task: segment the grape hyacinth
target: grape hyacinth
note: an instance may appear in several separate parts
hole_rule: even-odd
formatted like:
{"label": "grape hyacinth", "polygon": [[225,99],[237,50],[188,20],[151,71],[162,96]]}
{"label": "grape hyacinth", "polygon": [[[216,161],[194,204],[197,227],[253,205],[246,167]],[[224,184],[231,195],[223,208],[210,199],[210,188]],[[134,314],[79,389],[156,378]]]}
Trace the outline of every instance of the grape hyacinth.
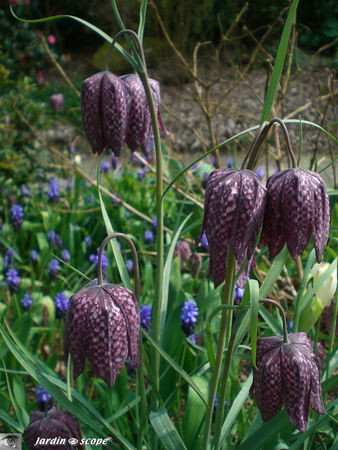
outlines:
{"label": "grape hyacinth", "polygon": [[141,327],[148,333],[150,333],[151,325],[151,319],[152,311],[151,307],[147,305],[143,305],[141,308],[140,315]]}
{"label": "grape hyacinth", "polygon": [[31,197],[31,194],[29,188],[26,187],[28,186],[22,186],[21,191],[21,192],[24,197],[29,198]]}
{"label": "grape hyacinth", "polygon": [[63,260],[64,261],[68,263],[70,260],[70,253],[68,249],[64,249],[62,252],[61,257]]}
{"label": "grape hyacinth", "polygon": [[24,217],[24,209],[21,205],[17,204],[14,204],[11,208],[10,210],[11,214],[11,219],[13,223],[15,230],[18,231],[20,230],[22,226],[22,222]]}
{"label": "grape hyacinth", "polygon": [[50,188],[47,193],[48,196],[51,201],[54,202],[58,200],[59,198],[59,181],[55,178],[51,178],[49,182],[49,186]]}
{"label": "grape hyacinth", "polygon": [[196,244],[199,242],[204,230],[209,244],[209,275],[213,276],[215,288],[221,284],[225,278],[228,255],[230,247],[237,261],[237,269],[241,266],[246,258],[249,262],[239,278],[238,285],[243,288],[248,275],[257,237],[263,221],[266,202],[266,190],[256,174],[249,170],[225,169],[216,169],[209,175],[205,196],[203,223],[199,235],[196,240]]}
{"label": "grape hyacinth", "polygon": [[26,294],[25,294],[21,300],[22,308],[23,306],[24,311],[28,311],[31,307],[32,303],[32,295],[28,293]]}
{"label": "grape hyacinth", "polygon": [[199,312],[198,306],[194,300],[188,300],[184,302],[182,309],[182,313],[180,317],[182,321],[182,327],[181,325],[182,330],[186,336],[190,336],[194,333],[195,327],[197,321],[197,317]]}
{"label": "grape hyacinth", "polygon": [[274,258],[286,244],[293,259],[300,255],[307,246],[311,236],[313,237],[313,243],[316,253],[316,259],[319,264],[329,235],[330,221],[330,208],[328,192],[325,183],[319,174],[308,170],[298,169],[288,169],[272,175],[267,182],[267,204],[261,238],[260,246],[268,245],[269,251],[269,259]]}
{"label": "grape hyacinth", "polygon": [[107,161],[103,161],[101,165],[101,171],[104,173],[108,173],[108,172],[110,169],[110,163]]}
{"label": "grape hyacinth", "polygon": [[200,239],[200,244],[203,249],[207,251],[208,251],[209,247],[208,240],[205,234],[206,233],[203,233]]}
{"label": "grape hyacinth", "polygon": [[53,245],[54,245],[59,248],[62,248],[63,244],[63,243],[59,235],[53,230],[52,230],[47,233],[47,238],[49,242]]}
{"label": "grape hyacinth", "polygon": [[50,275],[53,281],[54,280],[55,280],[58,273],[60,269],[60,265],[59,261],[55,258],[52,258],[49,263],[49,269]]}
{"label": "grape hyacinth", "polygon": [[59,318],[64,316],[67,310],[69,302],[69,299],[67,295],[63,292],[57,292],[55,295],[54,299],[54,303],[56,308],[57,317],[59,317]]}
{"label": "grape hyacinth", "polygon": [[[89,255],[89,261],[93,264],[98,265],[98,259],[99,247],[96,254],[93,254]],[[102,256],[102,270],[104,271],[107,269],[108,265],[108,259],[105,253],[105,251]]]}
{"label": "grape hyacinth", "polygon": [[51,407],[53,403],[53,399],[51,395],[46,390],[42,385],[38,385],[35,394],[38,406],[41,411],[46,411],[50,407]]}
{"label": "grape hyacinth", "polygon": [[152,244],[154,241],[154,235],[152,231],[150,230],[146,230],[144,233],[143,238],[144,236],[144,240],[146,244]]}
{"label": "grape hyacinth", "polygon": [[92,240],[91,235],[90,237],[89,235],[85,237],[84,240],[85,243],[87,247],[90,247],[92,244]]}
{"label": "grape hyacinth", "polygon": [[37,251],[33,249],[33,250],[30,251],[30,258],[33,263],[36,263],[37,261],[38,256],[38,252]]}
{"label": "grape hyacinth", "polygon": [[5,253],[4,257],[3,258],[3,264],[4,272],[5,272],[10,268],[12,261],[12,257],[15,252],[16,251],[12,248],[9,248]]}
{"label": "grape hyacinth", "polygon": [[13,292],[17,291],[20,285],[20,281],[21,282],[18,270],[14,269],[8,269],[6,272],[6,281],[11,291]]}
{"label": "grape hyacinth", "polygon": [[284,342],[282,336],[277,336],[262,338],[258,338],[257,345],[256,361],[257,369],[254,367],[254,388],[258,407],[265,422],[270,419],[278,413],[284,404],[288,415],[294,426],[302,432],[305,432],[308,418],[309,405],[318,413],[325,414],[321,393],[321,382],[319,361],[313,352],[311,342],[305,333],[292,333],[287,335],[288,342]]}
{"label": "grape hyacinth", "polygon": [[130,276],[133,272],[134,268],[134,263],[132,259],[127,259],[125,264],[126,266],[127,271]]}

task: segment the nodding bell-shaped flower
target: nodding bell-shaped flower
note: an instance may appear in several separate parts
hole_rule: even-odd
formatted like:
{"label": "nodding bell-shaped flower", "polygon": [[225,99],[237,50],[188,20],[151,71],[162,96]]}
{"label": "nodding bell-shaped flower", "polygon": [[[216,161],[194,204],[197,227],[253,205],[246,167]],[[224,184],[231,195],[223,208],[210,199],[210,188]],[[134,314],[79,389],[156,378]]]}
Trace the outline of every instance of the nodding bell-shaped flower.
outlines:
{"label": "nodding bell-shaped flower", "polygon": [[125,143],[129,102],[129,97],[127,87],[123,81],[112,73],[108,71],[104,71],[96,74],[83,81],[81,93],[81,107],[84,130],[87,138],[91,145],[93,153],[101,154],[105,148],[111,149],[118,157]]}
{"label": "nodding bell-shaped flower", "polygon": [[258,407],[264,421],[271,419],[279,412],[284,404],[288,415],[294,426],[302,432],[305,431],[308,418],[309,405],[317,412],[321,414],[325,413],[321,392],[320,373],[319,361],[313,352],[311,342],[305,333],[293,333],[288,335],[289,342],[285,343],[282,336],[277,336],[258,339],[256,358],[257,369],[254,368],[254,379],[253,383]]}
{"label": "nodding bell-shaped flower", "polygon": [[[58,410],[54,407],[46,413],[34,411],[30,413],[30,421],[28,426],[24,432],[24,440],[29,450],[37,449],[50,450],[57,448],[61,450],[71,450],[75,448],[80,449],[81,434],[78,423],[76,418],[67,411],[63,410]],[[71,438],[73,438],[74,444],[71,445]],[[76,440],[78,441],[78,445],[75,444]]]}
{"label": "nodding bell-shaped flower", "polygon": [[308,170],[298,169],[288,169],[272,175],[267,182],[267,203],[260,246],[268,245],[269,249],[269,259],[273,258],[283,249],[285,242],[293,259],[300,255],[307,246],[312,235],[317,261],[320,262],[324,248],[328,240],[330,224],[330,209],[328,192],[325,183],[319,174]]}
{"label": "nodding bell-shaped flower", "polygon": [[71,297],[66,318],[64,342],[65,358],[70,353],[74,366],[74,376],[76,377],[83,372],[86,359],[96,374],[104,380],[108,386],[112,387],[126,360],[129,356],[134,367],[138,367],[139,363],[139,341],[140,321],[138,304],[135,295],[129,290],[118,285],[108,283],[99,285],[95,279],[79,292]]}
{"label": "nodding bell-shaped flower", "polygon": [[266,190],[257,175],[249,170],[225,169],[216,169],[209,175],[205,193],[204,214],[203,223],[196,243],[198,243],[204,231],[209,244],[209,274],[214,278],[215,288],[224,281],[229,248],[231,248],[237,261],[238,268],[242,265],[246,258],[250,261],[238,280],[238,285],[243,288],[248,275],[256,241],[263,220],[266,201]]}
{"label": "nodding bell-shaped flower", "polygon": [[[129,74],[121,77],[121,79],[125,82],[129,89],[130,103],[130,107],[128,117],[128,125],[126,135],[126,143],[132,152],[141,147],[143,151],[147,150],[151,142],[153,135],[151,119],[148,103],[144,87],[142,82],[138,75]],[[158,81],[150,78],[149,82],[152,92],[160,130],[165,133],[168,134],[162,123],[160,112],[160,85]]]}

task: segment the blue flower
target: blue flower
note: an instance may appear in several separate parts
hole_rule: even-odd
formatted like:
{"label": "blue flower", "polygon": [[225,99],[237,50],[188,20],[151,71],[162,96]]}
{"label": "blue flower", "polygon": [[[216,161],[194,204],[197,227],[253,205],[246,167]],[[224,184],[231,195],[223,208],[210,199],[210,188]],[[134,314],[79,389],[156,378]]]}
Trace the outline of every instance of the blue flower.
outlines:
{"label": "blue flower", "polygon": [[70,261],[70,253],[68,249],[64,249],[62,252],[61,258],[62,256],[63,261],[68,262]]}
{"label": "blue flower", "polygon": [[48,409],[48,406],[52,406],[51,405],[53,402],[52,396],[40,385],[38,385],[35,394],[36,398],[40,409]]}
{"label": "blue flower", "polygon": [[92,240],[91,236],[87,235],[89,236],[86,236],[84,239],[84,243],[85,241],[86,246],[90,247],[92,244]]}
{"label": "blue flower", "polygon": [[49,182],[49,186],[50,188],[46,195],[48,195],[50,200],[53,201],[57,201],[59,197],[59,181],[55,178],[51,178]]}
{"label": "blue flower", "polygon": [[10,213],[11,211],[11,219],[13,223],[15,230],[18,231],[21,229],[22,223],[24,216],[24,209],[21,205],[17,204],[14,204],[11,208]]}
{"label": "blue flower", "polygon": [[146,230],[144,233],[144,241],[148,244],[150,244],[154,242],[154,235],[152,231],[150,230]]}
{"label": "blue flower", "polygon": [[201,245],[204,250],[208,250],[209,248],[209,246],[207,238],[204,232],[201,237],[200,242]]}
{"label": "blue flower", "polygon": [[239,305],[244,294],[244,288],[242,288],[237,285],[236,284],[234,295],[234,303],[235,305]]}
{"label": "blue flower", "polygon": [[20,278],[18,270],[14,269],[8,269],[6,273],[6,281],[11,291],[16,291],[18,288],[20,284]]}
{"label": "blue flower", "polygon": [[57,316],[60,317],[64,316],[66,312],[68,307],[69,299],[67,295],[63,292],[57,292],[54,298],[55,307],[56,307]]}
{"label": "blue flower", "polygon": [[12,260],[12,257],[15,252],[16,251],[12,248],[9,248],[5,253],[5,254],[3,258],[3,267],[5,272],[10,268]]}
{"label": "blue flower", "polygon": [[[97,267],[98,263],[98,259],[99,247],[96,254],[93,254],[89,255],[89,260],[92,264],[94,263]],[[102,270],[106,270],[108,266],[108,259],[105,253],[106,252],[103,252],[102,259]]]}
{"label": "blue flower", "polygon": [[154,217],[153,221],[152,222],[152,226],[154,233],[156,233],[157,227],[157,217]]}
{"label": "blue flower", "polygon": [[31,294],[28,293],[24,295],[24,296],[21,300],[22,306],[24,310],[25,311],[29,310],[32,304],[32,298]]}
{"label": "blue flower", "polygon": [[103,173],[107,173],[109,171],[110,167],[110,163],[107,161],[103,161],[101,165],[101,170]]}
{"label": "blue flower", "polygon": [[60,264],[59,262],[56,258],[52,258],[49,263],[49,267],[50,275],[52,279],[55,279],[60,269]]}
{"label": "blue flower", "polygon": [[196,334],[192,334],[188,336],[188,339],[193,343],[191,344],[197,345],[197,336]]}
{"label": "blue flower", "polygon": [[257,168],[256,173],[257,175],[260,179],[261,180],[263,179],[265,172],[263,168],[263,166],[262,168],[261,166]]}
{"label": "blue flower", "polygon": [[127,259],[125,265],[126,263],[126,268],[129,275],[131,275],[133,273],[134,267],[134,263],[132,259]]}
{"label": "blue flower", "polygon": [[63,243],[59,235],[53,230],[52,230],[48,232],[47,237],[48,241],[53,245],[58,246],[56,247],[61,248],[63,245]]}
{"label": "blue flower", "polygon": [[33,250],[30,251],[30,258],[33,263],[37,262],[37,259],[38,255],[37,251],[33,249]]}
{"label": "blue flower", "polygon": [[22,195],[25,197],[30,198],[31,195],[30,192],[29,188],[25,187],[27,186],[22,186],[21,191]]}
{"label": "blue flower", "polygon": [[66,180],[66,189],[69,190],[71,189],[73,184],[73,180],[70,178]]}
{"label": "blue flower", "polygon": [[137,179],[138,181],[142,181],[145,177],[147,172],[147,169],[146,168],[142,168],[137,171]]}
{"label": "blue flower", "polygon": [[215,155],[211,155],[211,162],[212,164],[216,169],[217,165],[217,161]]}
{"label": "blue flower", "polygon": [[71,155],[74,155],[76,153],[76,149],[75,145],[70,145],[72,146],[69,146],[67,150],[69,151],[67,152]]}
{"label": "blue flower", "polygon": [[197,321],[197,317],[199,312],[198,306],[194,300],[188,300],[184,302],[182,309],[182,313],[180,317],[182,321],[182,329],[184,333],[186,336],[190,336],[194,333],[195,325]]}
{"label": "blue flower", "polygon": [[141,327],[145,329],[148,334],[150,332],[151,320],[152,311],[151,307],[147,305],[144,305],[141,307],[140,314]]}
{"label": "blue flower", "polygon": [[119,163],[119,161],[118,156],[117,158],[114,154],[111,159],[111,162],[113,170],[115,170],[117,167]]}

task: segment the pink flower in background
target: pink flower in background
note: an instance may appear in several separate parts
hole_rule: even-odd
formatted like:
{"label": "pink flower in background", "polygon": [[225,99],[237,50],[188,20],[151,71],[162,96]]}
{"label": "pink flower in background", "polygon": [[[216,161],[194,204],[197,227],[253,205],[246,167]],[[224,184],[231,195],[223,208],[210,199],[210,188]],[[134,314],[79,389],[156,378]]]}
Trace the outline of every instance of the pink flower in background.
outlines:
{"label": "pink flower in background", "polygon": [[55,36],[51,34],[52,35],[48,35],[47,40],[50,45],[54,45],[56,42],[56,38]]}
{"label": "pink flower in background", "polygon": [[25,0],[25,3],[28,7],[30,4],[30,0]]}
{"label": "pink flower in background", "polygon": [[10,0],[10,5],[12,6],[16,6],[18,2],[16,1],[18,0]]}
{"label": "pink flower in background", "polygon": [[37,72],[38,82],[39,84],[43,84],[45,81],[45,80],[42,70],[38,70]]}

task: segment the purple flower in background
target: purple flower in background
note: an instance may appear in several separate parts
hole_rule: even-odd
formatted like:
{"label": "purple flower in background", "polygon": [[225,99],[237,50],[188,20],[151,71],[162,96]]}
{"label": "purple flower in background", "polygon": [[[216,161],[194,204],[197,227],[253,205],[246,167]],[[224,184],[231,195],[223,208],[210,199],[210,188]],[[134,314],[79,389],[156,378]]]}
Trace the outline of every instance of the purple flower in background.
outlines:
{"label": "purple flower in background", "polygon": [[21,205],[17,204],[14,204],[11,208],[10,210],[11,214],[11,219],[13,223],[15,230],[18,231],[21,229],[22,223],[24,216],[24,209]]}
{"label": "purple flower in background", "polygon": [[[89,261],[93,264],[98,265],[98,259],[99,247],[96,254],[93,254],[89,255]],[[104,252],[102,256],[102,270],[104,271],[107,269],[108,265],[108,259],[105,252]]]}
{"label": "purple flower in background", "polygon": [[70,253],[68,249],[64,249],[62,252],[61,257],[63,260],[64,261],[68,263],[70,260]]}
{"label": "purple flower in background", "polygon": [[53,402],[52,396],[46,390],[42,385],[38,385],[35,394],[39,409],[43,411],[47,410],[48,408],[52,406]]}
{"label": "purple flower in background", "polygon": [[107,161],[103,161],[101,165],[101,171],[104,173],[108,173],[108,172],[110,169],[110,163]]}
{"label": "purple flower in background", "polygon": [[84,239],[84,243],[85,241],[86,246],[90,247],[92,244],[92,240],[91,236],[87,235],[89,236],[86,236]]}
{"label": "purple flower in background", "polygon": [[209,173],[205,172],[204,172],[202,176],[202,185],[203,189],[205,189],[207,184],[208,176],[209,178]]}
{"label": "purple flower in background", "polygon": [[64,105],[64,97],[62,93],[58,93],[60,94],[56,94],[52,95],[49,99],[51,108],[55,111],[59,111],[59,110],[63,109]]}
{"label": "purple flower in background", "polygon": [[143,305],[141,308],[140,315],[141,327],[148,333],[150,332],[151,326],[151,321],[152,311],[151,307],[147,305]]}
{"label": "purple flower in background", "polygon": [[197,345],[198,342],[197,341],[198,335],[194,334],[192,334],[188,336],[188,339],[193,343],[191,344]]}
{"label": "purple flower in background", "polygon": [[212,164],[216,169],[217,165],[217,161],[215,155],[213,155],[215,154],[211,155],[211,162]]}
{"label": "purple flower in background", "polygon": [[268,245],[269,249],[269,259],[274,258],[282,249],[286,243],[293,259],[300,255],[307,246],[311,236],[313,237],[313,244],[315,248],[317,261],[319,263],[329,236],[330,220],[330,208],[328,192],[325,183],[319,174],[308,170],[298,169],[288,169],[271,176],[267,182],[268,195],[260,246]]}
{"label": "purple flower in background", "polygon": [[8,269],[6,272],[6,281],[11,291],[12,291],[16,292],[20,285],[20,278],[18,270],[14,269]]}
{"label": "purple flower in background", "polygon": [[130,156],[130,160],[131,164],[132,164],[139,167],[143,168],[145,167],[144,164],[139,158],[136,154],[132,153]]}
{"label": "purple flower in background", "polygon": [[65,314],[67,310],[69,302],[69,299],[67,295],[63,292],[57,292],[55,295],[54,300],[55,308],[56,306],[57,317],[63,317]]}
{"label": "purple flower in background", "polygon": [[204,250],[208,250],[209,248],[208,240],[205,234],[206,233],[203,233],[200,239],[200,243],[201,245]]}
{"label": "purple flower in background", "polygon": [[10,249],[7,249],[3,258],[3,267],[5,272],[10,268],[12,260],[12,257],[15,252],[16,251],[12,248],[8,248]]}
{"label": "purple flower in background", "polygon": [[108,386],[112,387],[126,360],[129,356],[132,363],[136,368],[139,364],[139,341],[140,319],[137,299],[132,291],[118,285],[106,283],[98,287],[96,279],[79,292],[71,297],[66,317],[64,340],[65,360],[70,353],[74,367],[74,377],[78,376],[83,372],[86,359],[96,374],[106,382]]}
{"label": "purple flower in background", "polygon": [[36,263],[37,261],[38,255],[37,251],[33,249],[33,250],[30,251],[30,258],[33,263]]}
{"label": "purple flower in background", "polygon": [[156,233],[157,227],[157,217],[154,217],[152,221],[152,228],[154,233]]}
{"label": "purple flower in background", "polygon": [[133,272],[134,268],[134,263],[132,259],[127,259],[125,264],[126,266],[127,271],[130,276]]}
{"label": "purple flower in background", "polygon": [[246,258],[249,262],[239,278],[238,285],[243,288],[248,275],[257,237],[263,221],[266,201],[266,190],[256,174],[249,170],[225,169],[216,169],[209,176],[205,194],[204,215],[202,227],[196,240],[198,244],[204,230],[209,244],[209,274],[213,277],[215,288],[224,281],[229,250],[231,248],[237,261],[237,267],[241,266]]}
{"label": "purple flower in background", "polygon": [[152,231],[150,230],[146,230],[143,235],[145,243],[150,244],[154,242],[154,235]]}
{"label": "purple flower in background", "polygon": [[229,169],[233,167],[234,165],[234,159],[231,157],[230,156],[227,160],[227,166]]}
{"label": "purple flower in background", "polygon": [[111,159],[111,162],[113,170],[115,170],[117,167],[119,163],[119,161],[118,156],[117,158],[114,154]]}
{"label": "purple flower in background", "polygon": [[138,181],[142,181],[145,177],[147,173],[147,169],[146,168],[142,168],[137,171],[137,179]]}
{"label": "purple flower in background", "polygon": [[55,280],[58,273],[60,269],[60,265],[59,261],[55,258],[52,258],[49,263],[49,269],[50,275],[53,280]]}
{"label": "purple flower in background", "polygon": [[265,174],[264,168],[260,166],[260,167],[257,168],[256,173],[260,180],[262,180]]}
{"label": "purple flower in background", "polygon": [[21,300],[22,308],[23,306],[24,311],[28,311],[31,307],[32,303],[32,298],[31,294],[27,293],[28,294],[25,294]]}
{"label": "purple flower in background", "polygon": [[59,181],[55,178],[51,178],[49,182],[49,188],[50,188],[47,193],[48,196],[51,201],[57,201],[59,197]]}
{"label": "purple flower in background", "polygon": [[27,186],[22,186],[21,191],[22,195],[27,198],[30,198],[31,194],[29,188],[25,187]]}
{"label": "purple flower in background", "polygon": [[73,185],[73,180],[70,178],[66,180],[66,190],[69,190],[67,191],[71,190],[71,189]]}
{"label": "purple flower in background", "polygon": [[284,404],[288,415],[294,426],[302,432],[305,432],[308,418],[309,405],[317,412],[321,414],[325,413],[321,392],[321,382],[319,361],[313,353],[311,342],[305,333],[292,333],[287,336],[290,342],[284,343],[282,336],[276,336],[257,339],[257,356],[256,361],[257,369],[254,368],[254,387],[256,395],[257,405],[265,422],[270,419],[278,413]]}
{"label": "purple flower in background", "polygon": [[[58,410],[54,407],[47,412],[48,413],[36,411],[30,412],[30,421],[28,426],[24,432],[24,440],[29,450],[36,449],[52,450],[56,447],[52,445],[36,445],[38,438],[43,439],[55,439],[54,442],[60,442],[57,440],[61,439],[67,444],[63,445],[59,445],[55,446],[60,450],[81,449],[80,445],[75,446],[68,444],[72,439],[79,443],[82,437],[77,419],[67,411],[63,410]],[[45,410],[48,408],[42,408]]]}
{"label": "purple flower in background", "polygon": [[53,245],[57,246],[58,248],[62,248],[63,244],[63,243],[59,235],[53,230],[52,230],[47,233],[47,238],[49,242]]}
{"label": "purple flower in background", "polygon": [[67,152],[71,155],[74,155],[76,152],[76,146],[74,145],[70,145],[67,150],[69,151]]}
{"label": "purple flower in background", "polygon": [[126,140],[127,121],[129,106],[129,97],[127,87],[123,81],[109,71],[103,71],[92,76],[83,81],[81,93],[81,108],[84,131],[94,153],[102,154],[103,150],[107,148],[111,149],[116,156],[119,156]]}
{"label": "purple flower in background", "polygon": [[185,335],[188,336],[192,335],[194,333],[195,325],[197,321],[197,318],[199,311],[198,307],[195,301],[191,300],[188,300],[184,302],[182,309],[182,313],[180,317],[182,321],[182,329]]}

